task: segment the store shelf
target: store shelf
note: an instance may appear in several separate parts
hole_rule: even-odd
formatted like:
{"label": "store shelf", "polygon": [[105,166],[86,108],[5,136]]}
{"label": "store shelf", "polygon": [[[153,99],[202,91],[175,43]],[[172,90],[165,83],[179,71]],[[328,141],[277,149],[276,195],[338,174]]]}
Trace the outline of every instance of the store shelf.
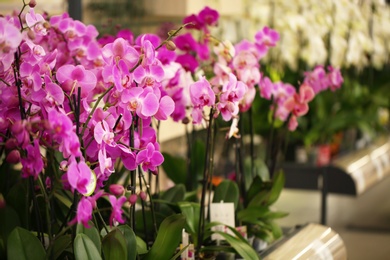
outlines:
{"label": "store shelf", "polygon": [[355,196],[359,196],[373,187],[384,178],[390,176],[390,140],[388,136],[379,138],[368,147],[339,157],[326,166],[321,166],[293,163],[283,163],[280,167],[285,171],[286,181],[285,187],[295,189],[318,190],[322,192],[321,211],[321,223],[326,224],[326,198],[328,193],[341,194]]}
{"label": "store shelf", "polygon": [[287,259],[320,259],[318,260],[325,259],[342,260],[347,259],[347,252],[343,241],[339,235],[335,231],[328,227],[321,225],[311,223],[293,230],[280,239],[280,240],[273,244],[264,251],[261,254],[262,259],[266,260]]}

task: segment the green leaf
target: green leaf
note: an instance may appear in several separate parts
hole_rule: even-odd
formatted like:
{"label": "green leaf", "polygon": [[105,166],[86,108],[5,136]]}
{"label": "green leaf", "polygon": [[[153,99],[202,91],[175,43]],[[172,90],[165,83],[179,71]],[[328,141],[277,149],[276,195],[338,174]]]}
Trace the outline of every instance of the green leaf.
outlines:
{"label": "green leaf", "polygon": [[165,200],[169,202],[174,202],[172,203],[178,202],[184,200],[184,198],[186,190],[184,185],[183,184],[180,184],[176,185],[166,191],[165,191],[161,197],[162,200]]}
{"label": "green leaf", "polygon": [[268,212],[264,217],[268,219],[274,219],[286,217],[286,216],[290,214],[286,212]]}
{"label": "green leaf", "polygon": [[126,240],[124,236],[120,230],[116,228],[109,233],[105,236],[102,242],[102,248],[105,260],[127,259],[128,255],[126,244]]}
{"label": "green leaf", "polygon": [[167,176],[176,184],[185,184],[187,174],[186,161],[184,158],[171,156],[171,155],[167,153],[163,153],[164,159],[162,166]]}
{"label": "green leaf", "polygon": [[28,194],[28,190],[27,187],[26,182],[19,182],[13,186],[12,187],[7,195],[6,199],[7,203],[7,206],[11,206],[17,213],[19,217],[21,226],[23,227],[27,227],[30,220],[29,219],[29,212],[28,201],[26,198],[26,194]]}
{"label": "green leaf", "polygon": [[57,191],[53,191],[55,192],[53,193],[56,198],[63,204],[68,208],[70,208],[72,204],[72,201],[61,194],[60,194],[58,190],[55,190]]}
{"label": "green leaf", "polygon": [[12,231],[18,226],[20,226],[20,222],[19,217],[16,211],[11,207],[7,205],[5,208],[0,209],[0,235],[4,240],[5,245],[7,241],[7,238]]}
{"label": "green leaf", "polygon": [[30,232],[29,231],[19,227],[16,227],[11,233],[8,238],[7,245],[7,253],[8,259],[29,260],[38,260],[45,259],[46,255],[44,248],[39,239]]}
{"label": "green leaf", "polygon": [[173,255],[181,240],[182,230],[186,224],[185,216],[181,214],[176,214],[168,217],[161,223],[156,239],[152,247],[149,252],[145,256],[144,260],[170,259]]}
{"label": "green leaf", "polygon": [[263,190],[263,183],[264,183],[261,177],[260,176],[256,176],[253,180],[246,194],[246,203],[249,203],[259,192],[259,191]]}
{"label": "green leaf", "polygon": [[97,260],[102,259],[100,254],[92,240],[86,235],[82,233],[80,233],[76,235],[74,242],[74,249],[75,259],[84,260]]}
{"label": "green leaf", "polygon": [[279,238],[283,235],[283,232],[280,226],[276,223],[272,221],[273,222],[269,222],[272,231],[273,237],[275,240]]}
{"label": "green leaf", "polygon": [[224,180],[217,186],[214,192],[213,202],[218,203],[222,201],[225,202],[233,202],[234,204],[235,209],[237,208],[239,197],[239,192],[238,185],[234,182],[230,180]]}
{"label": "green leaf", "polygon": [[269,211],[268,207],[264,206],[257,206],[255,207],[249,207],[239,211],[237,214],[237,219],[243,221],[252,222],[250,221],[256,220],[265,216]]}
{"label": "green leaf", "polygon": [[137,248],[137,252],[139,255],[146,254],[148,251],[147,246],[144,240],[141,240],[143,239],[137,236],[136,237]]}
{"label": "green leaf", "polygon": [[101,240],[99,232],[96,227],[94,227],[92,222],[89,222],[89,225],[92,227],[88,228],[84,227],[84,225],[80,224],[78,224],[76,230],[76,234],[82,233],[88,236],[94,244],[96,247],[99,253],[101,252]]}
{"label": "green leaf", "polygon": [[256,194],[250,201],[248,205],[248,209],[250,207],[255,207],[263,205],[265,201],[269,196],[269,191],[267,190],[262,190]]}
{"label": "green leaf", "polygon": [[229,234],[222,232],[218,231],[214,232],[222,236],[236,251],[243,259],[252,259],[250,260],[260,259],[257,253],[248,242],[241,240],[238,238]]}
{"label": "green leaf", "polygon": [[71,247],[72,242],[71,239],[71,235],[64,235],[60,236],[54,240],[51,252],[51,257],[50,255],[49,259],[58,259],[63,252],[67,249]]}
{"label": "green leaf", "polygon": [[271,205],[276,202],[280,195],[285,183],[285,176],[283,171],[281,170],[277,172],[276,172],[274,176],[273,177],[273,183],[270,194],[267,200],[267,205]]}
{"label": "green leaf", "polygon": [[120,225],[122,226],[118,226],[118,228],[122,233],[124,236],[126,241],[127,253],[127,258],[128,260],[132,260],[136,259],[137,255],[137,241],[136,236],[133,230],[127,225]]}
{"label": "green leaf", "polygon": [[194,238],[198,236],[197,235],[199,221],[200,211],[200,205],[199,203],[187,202],[179,202],[179,206],[181,210],[181,211],[186,218],[186,222],[187,226],[186,227],[186,231],[192,235],[194,240],[194,241],[198,241]]}

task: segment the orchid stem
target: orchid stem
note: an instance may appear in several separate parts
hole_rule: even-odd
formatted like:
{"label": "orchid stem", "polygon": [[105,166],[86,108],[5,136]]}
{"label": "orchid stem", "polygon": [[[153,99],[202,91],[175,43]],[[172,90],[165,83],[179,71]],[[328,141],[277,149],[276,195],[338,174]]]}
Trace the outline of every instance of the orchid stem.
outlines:
{"label": "orchid stem", "polygon": [[209,124],[208,128],[206,146],[205,163],[202,182],[202,190],[200,208],[200,213],[198,229],[198,234],[197,252],[200,252],[200,248],[203,243],[204,236],[205,222],[205,207],[206,191],[208,187],[209,178],[210,170],[210,163],[212,163],[212,156],[210,156],[211,151],[212,147],[213,131],[213,118],[214,110],[212,107],[210,110],[209,120]]}

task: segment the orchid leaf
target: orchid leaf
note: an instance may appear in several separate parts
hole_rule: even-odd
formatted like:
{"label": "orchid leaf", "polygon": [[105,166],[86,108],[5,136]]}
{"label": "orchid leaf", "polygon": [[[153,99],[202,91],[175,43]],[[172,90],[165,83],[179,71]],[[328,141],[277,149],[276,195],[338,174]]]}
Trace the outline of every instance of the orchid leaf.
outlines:
{"label": "orchid leaf", "polygon": [[170,179],[176,184],[185,184],[187,175],[186,160],[183,158],[179,157],[175,157],[171,155],[168,153],[163,153],[164,159],[162,166],[164,170],[164,171],[168,177]]}
{"label": "orchid leaf", "polygon": [[99,231],[94,227],[92,222],[89,222],[89,225],[92,227],[88,228],[84,227],[84,225],[80,224],[78,224],[76,230],[76,234],[82,233],[87,235],[91,240],[94,244],[98,250],[99,254],[101,251],[101,241]]}
{"label": "orchid leaf", "polygon": [[274,176],[273,177],[273,183],[269,197],[267,199],[267,205],[271,205],[276,202],[280,195],[282,190],[283,190],[285,182],[285,176],[283,171],[281,170],[277,172],[276,172]]}
{"label": "orchid leaf", "polygon": [[251,207],[240,210],[237,214],[237,219],[243,221],[247,221],[256,220],[265,216],[269,211],[268,207],[264,206],[258,206],[254,207]]}
{"label": "orchid leaf", "polygon": [[240,240],[240,239],[227,233],[226,233],[218,231],[214,232],[222,236],[235,250],[243,259],[252,259],[250,260],[260,259],[256,251],[250,246],[248,242]]}
{"label": "orchid leaf", "polygon": [[217,186],[214,192],[213,202],[218,203],[222,201],[225,202],[230,202],[234,203],[235,210],[237,208],[239,197],[239,189],[237,183],[234,182],[230,180],[224,180]]}
{"label": "orchid leaf", "polygon": [[168,217],[161,223],[156,239],[152,247],[149,252],[145,256],[144,260],[170,259],[173,255],[180,242],[181,238],[182,230],[184,227],[186,222],[184,214],[176,214]]}
{"label": "orchid leaf", "polygon": [[115,228],[105,236],[102,242],[102,248],[105,260],[127,259],[128,255],[128,253],[126,243],[126,239],[122,232],[117,228]]}
{"label": "orchid leaf", "polygon": [[72,242],[71,237],[71,235],[62,235],[55,239],[53,245],[51,253],[50,259],[58,259],[65,250],[71,247]]}
{"label": "orchid leaf", "polygon": [[122,233],[124,236],[126,241],[127,253],[127,259],[130,260],[135,260],[137,256],[137,243],[136,236],[133,230],[127,225],[120,225],[122,226],[118,226],[118,228]]}
{"label": "orchid leaf", "polygon": [[11,207],[7,205],[5,208],[0,209],[0,224],[1,222],[0,229],[0,238],[1,236],[4,240],[5,245],[7,241],[7,238],[10,234],[16,227],[20,226],[20,220],[18,215],[16,211]]}
{"label": "orchid leaf", "polygon": [[140,255],[145,254],[148,252],[147,246],[144,240],[143,241],[140,237],[136,236],[137,249],[137,253]]}
{"label": "orchid leaf", "polygon": [[27,230],[19,227],[16,227],[10,234],[7,241],[7,253],[8,259],[29,260],[41,260],[45,259],[46,255],[45,251],[42,244],[37,237]]}
{"label": "orchid leaf", "polygon": [[162,196],[161,197],[162,200],[165,200],[169,202],[178,202],[183,200],[186,192],[185,187],[183,184],[179,184],[177,185],[176,185],[164,192]]}
{"label": "orchid leaf", "polygon": [[75,239],[74,242],[74,249],[75,259],[84,260],[97,260],[102,259],[100,254],[98,250],[93,242],[86,234],[80,233],[78,234],[77,234]]}
{"label": "orchid leaf", "polygon": [[[185,202],[180,202],[179,205],[180,208],[182,213],[186,218],[187,228],[186,227],[187,232],[191,233],[191,235],[196,237],[197,235],[198,226],[200,213],[200,205],[199,203]],[[194,240],[196,241],[195,237]]]}

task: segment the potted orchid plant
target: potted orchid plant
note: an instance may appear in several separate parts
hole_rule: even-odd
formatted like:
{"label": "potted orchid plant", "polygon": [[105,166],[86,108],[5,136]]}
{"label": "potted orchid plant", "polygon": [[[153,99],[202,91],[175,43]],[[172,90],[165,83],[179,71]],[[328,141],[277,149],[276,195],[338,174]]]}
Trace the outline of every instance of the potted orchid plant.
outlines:
{"label": "potted orchid plant", "polygon": [[[278,40],[278,33],[267,27],[259,31],[253,42],[245,40],[234,46],[228,42],[222,42],[211,36],[210,28],[216,26],[219,16],[217,11],[207,7],[198,14],[185,18],[181,27],[168,32],[164,40],[153,34],[144,34],[136,37],[128,30],[121,30],[116,36],[98,38],[99,34],[95,27],[72,19],[66,13],[54,16],[41,15],[34,11],[35,1],[24,2],[20,11],[0,17],[0,163],[0,222],[0,257],[12,259],[173,259],[188,251],[192,244],[183,245],[183,228],[191,235],[196,258],[214,257],[218,251],[235,252],[247,259],[255,259],[259,256],[240,232],[230,226],[228,233],[213,229],[222,223],[208,221],[206,211],[206,196],[212,191],[213,158],[217,125],[231,123],[226,137],[240,139],[239,117],[250,110],[258,88],[261,96],[270,102],[270,122],[275,126],[277,121],[294,131],[300,117],[308,112],[308,103],[316,96],[309,79],[296,89],[291,85],[272,82],[261,73],[259,61]],[[157,131],[159,123],[170,117],[178,122],[204,125],[207,130],[207,141],[200,153],[204,163],[201,176],[200,196],[187,197],[183,184],[166,191],[159,191],[159,184],[151,185],[154,180],[158,180],[159,168],[164,162]],[[238,220],[253,227],[253,234],[264,235],[264,229],[276,230],[274,223],[267,221],[285,215],[271,212],[268,207],[277,199],[283,186],[283,173],[273,173],[273,181],[261,179],[253,168],[248,174],[241,171],[243,163],[237,160],[236,182],[225,182],[215,189],[215,198],[235,203]],[[227,243],[223,245],[215,245],[210,239],[213,233],[221,235]],[[332,70],[327,83],[334,87],[342,82],[330,80],[339,75],[337,70]],[[271,155],[268,164],[270,171],[274,171],[274,159]],[[180,175],[180,171],[166,171],[169,176]],[[197,41],[192,35],[187,29],[198,32]],[[253,178],[253,182],[244,180],[247,174]],[[191,153],[192,163],[199,160]]]}

